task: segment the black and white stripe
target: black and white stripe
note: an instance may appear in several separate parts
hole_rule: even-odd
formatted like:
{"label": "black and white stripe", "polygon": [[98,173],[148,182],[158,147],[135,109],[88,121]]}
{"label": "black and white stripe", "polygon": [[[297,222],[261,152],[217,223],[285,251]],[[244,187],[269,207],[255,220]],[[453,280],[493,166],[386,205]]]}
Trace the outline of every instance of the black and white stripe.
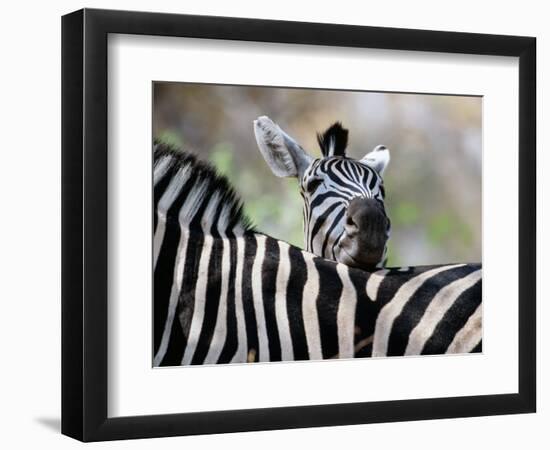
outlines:
{"label": "black and white stripe", "polygon": [[[380,211],[388,221],[385,229],[386,241],[390,238],[391,226],[384,207],[384,200],[385,194],[382,177],[372,168],[358,161],[342,156],[336,156],[316,160],[305,172],[300,183],[300,190],[304,203],[304,238],[306,250],[328,259],[337,260],[336,255],[337,246],[346,235],[345,222],[346,214],[350,201],[356,198],[373,199],[380,203]],[[385,265],[387,249],[386,243],[379,266]]]}
{"label": "black and white stripe", "polygon": [[301,360],[413,354],[460,353],[481,350],[481,270],[479,265],[458,265],[380,270],[372,274],[324,259],[255,231],[243,215],[239,201],[226,180],[188,154],[181,154],[160,144],[155,150],[154,181],[154,336],[153,365],[159,366]]}

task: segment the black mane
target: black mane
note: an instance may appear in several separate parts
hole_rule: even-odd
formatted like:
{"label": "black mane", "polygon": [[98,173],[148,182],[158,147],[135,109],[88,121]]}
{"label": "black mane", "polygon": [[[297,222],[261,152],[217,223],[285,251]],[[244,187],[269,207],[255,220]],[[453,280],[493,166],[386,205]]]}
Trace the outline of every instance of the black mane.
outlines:
{"label": "black mane", "polygon": [[[201,229],[200,216],[207,208],[209,203],[217,199],[218,206],[216,210],[216,221],[220,220],[220,210],[227,212],[226,222],[230,231],[238,227],[244,232],[254,230],[250,220],[243,211],[243,203],[230,182],[224,175],[219,174],[215,168],[209,163],[199,160],[196,155],[155,139],[154,146],[154,170],[162,163],[168,167],[155,181],[154,195],[155,199],[154,209],[158,208],[159,199],[173,177],[183,169],[189,170],[191,176],[181,189],[182,192],[186,190],[201,193],[197,196],[198,210],[202,212],[188,225],[192,229]],[[166,221],[179,221],[179,208],[170,208],[166,213]],[[208,234],[209,230],[199,230]]]}
{"label": "black mane", "polygon": [[324,157],[335,156],[345,156],[345,151],[348,141],[348,130],[344,128],[340,122],[336,122],[327,129],[323,134],[319,133],[317,135],[317,139],[323,155]]}

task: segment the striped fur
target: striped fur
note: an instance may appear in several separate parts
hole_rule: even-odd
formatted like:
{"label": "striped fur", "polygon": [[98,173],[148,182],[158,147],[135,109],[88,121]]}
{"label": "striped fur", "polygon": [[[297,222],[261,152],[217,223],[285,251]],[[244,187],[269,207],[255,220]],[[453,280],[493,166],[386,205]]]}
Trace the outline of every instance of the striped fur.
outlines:
{"label": "striped fur", "polygon": [[386,221],[383,252],[378,263],[378,267],[385,265],[387,245],[391,230],[391,225],[385,211],[384,201],[385,193],[382,177],[372,168],[360,162],[349,158],[336,156],[315,160],[305,172],[300,182],[300,192],[304,201],[303,216],[305,249],[310,252],[328,259],[344,262],[343,258],[338,258],[342,242],[346,237],[346,215],[350,202],[356,198],[366,198],[376,200],[380,206],[380,211]]}
{"label": "striped fur", "polygon": [[481,267],[475,264],[392,269],[384,269],[372,274],[321,258],[255,231],[244,215],[239,201],[226,180],[188,154],[179,153],[162,145],[155,147],[154,183],[155,216],[154,241],[154,366],[235,363],[424,354],[461,353],[481,350]]}

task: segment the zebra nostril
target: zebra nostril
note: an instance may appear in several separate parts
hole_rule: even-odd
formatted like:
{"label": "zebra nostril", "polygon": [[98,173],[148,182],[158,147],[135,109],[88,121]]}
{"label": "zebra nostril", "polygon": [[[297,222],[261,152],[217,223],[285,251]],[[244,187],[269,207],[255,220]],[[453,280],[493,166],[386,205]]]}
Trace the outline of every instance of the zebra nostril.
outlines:
{"label": "zebra nostril", "polygon": [[348,215],[346,222],[347,226],[351,227],[358,228],[357,224],[354,221],[352,217]]}

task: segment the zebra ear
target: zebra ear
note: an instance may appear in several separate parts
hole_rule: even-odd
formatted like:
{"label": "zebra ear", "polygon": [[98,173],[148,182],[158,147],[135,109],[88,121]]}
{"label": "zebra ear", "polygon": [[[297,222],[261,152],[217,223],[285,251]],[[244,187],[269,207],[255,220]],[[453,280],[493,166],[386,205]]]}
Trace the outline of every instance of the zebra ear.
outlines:
{"label": "zebra ear", "polygon": [[383,174],[390,161],[390,154],[389,149],[382,145],[378,145],[369,153],[364,156],[360,161],[365,164],[374,169],[381,175]]}
{"label": "zebra ear", "polygon": [[261,153],[274,174],[279,177],[301,177],[304,172],[314,159],[308,155],[296,141],[285,133],[279,126],[266,116],[262,116],[254,121],[254,130],[257,143]]}

